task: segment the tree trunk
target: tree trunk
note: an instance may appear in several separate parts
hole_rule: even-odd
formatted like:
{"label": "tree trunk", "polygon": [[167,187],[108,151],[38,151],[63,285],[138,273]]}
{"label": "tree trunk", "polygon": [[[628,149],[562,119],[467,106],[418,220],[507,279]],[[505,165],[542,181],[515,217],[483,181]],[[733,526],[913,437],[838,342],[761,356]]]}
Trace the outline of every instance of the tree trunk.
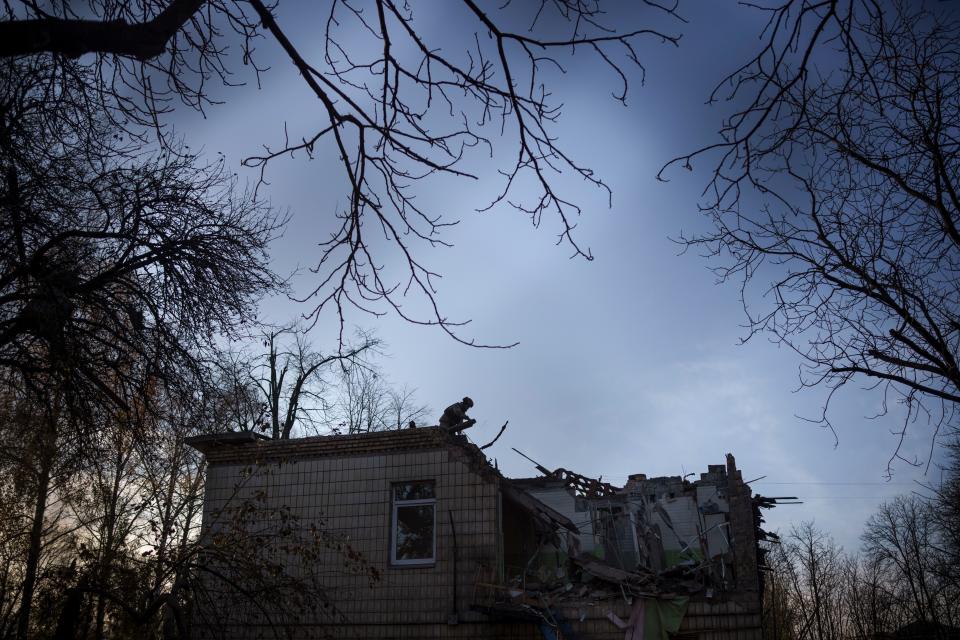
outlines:
{"label": "tree trunk", "polygon": [[[111,485],[105,517],[105,527],[99,571],[99,589],[104,592],[110,588],[109,582],[112,577],[113,564],[117,533],[117,521],[122,479],[127,463],[123,440],[116,440],[116,455],[113,462]],[[103,640],[105,627],[106,599],[101,592],[97,600],[96,625],[95,640]]]}
{"label": "tree trunk", "polygon": [[22,601],[19,614],[17,640],[28,640],[32,600],[37,574],[41,549],[43,525],[50,479],[51,457],[44,452],[41,459],[41,467],[38,478],[35,511],[30,537],[30,544],[28,552],[25,575],[22,592]]}

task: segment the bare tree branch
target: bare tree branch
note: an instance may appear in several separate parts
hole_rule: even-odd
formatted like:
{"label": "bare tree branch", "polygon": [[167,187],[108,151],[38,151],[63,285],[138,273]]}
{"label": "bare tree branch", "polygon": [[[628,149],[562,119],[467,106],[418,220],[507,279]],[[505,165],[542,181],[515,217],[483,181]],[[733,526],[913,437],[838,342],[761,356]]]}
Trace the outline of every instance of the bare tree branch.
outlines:
{"label": "bare tree branch", "polygon": [[[912,2],[876,3],[871,0],[793,0],[770,6],[749,5],[770,15],[758,54],[719,84],[710,97],[734,105],[717,142],[670,161],[661,172],[702,159],[713,164],[702,207],[711,230],[679,241],[711,258],[720,280],[739,279],[750,337],[763,331],[805,358],[801,385],[838,388],[855,379],[872,379],[895,387],[910,424],[925,411],[924,400],[951,424],[960,398],[960,281],[957,276],[960,265],[960,184],[960,51],[956,47],[960,26],[955,12],[932,12]],[[931,433],[936,434],[940,420],[930,418]]]}
{"label": "bare tree branch", "polygon": [[75,59],[86,53],[112,54],[142,60],[158,57],[164,52],[169,41],[202,6],[206,0],[170,0],[169,5],[153,18],[139,24],[129,24],[122,19],[110,21],[67,19],[48,17],[26,20],[0,20],[0,57],[19,56],[46,52],[63,54]]}

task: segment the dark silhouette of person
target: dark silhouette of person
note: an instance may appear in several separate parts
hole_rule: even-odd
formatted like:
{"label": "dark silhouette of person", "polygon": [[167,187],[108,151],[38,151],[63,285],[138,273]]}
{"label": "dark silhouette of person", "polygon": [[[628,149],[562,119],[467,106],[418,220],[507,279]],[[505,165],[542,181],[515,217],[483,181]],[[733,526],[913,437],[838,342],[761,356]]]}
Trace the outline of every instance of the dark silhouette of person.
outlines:
{"label": "dark silhouette of person", "polygon": [[475,405],[470,397],[464,397],[462,401],[452,404],[445,409],[439,421],[439,425],[450,430],[457,430],[471,426],[476,422],[467,416],[467,411]]}

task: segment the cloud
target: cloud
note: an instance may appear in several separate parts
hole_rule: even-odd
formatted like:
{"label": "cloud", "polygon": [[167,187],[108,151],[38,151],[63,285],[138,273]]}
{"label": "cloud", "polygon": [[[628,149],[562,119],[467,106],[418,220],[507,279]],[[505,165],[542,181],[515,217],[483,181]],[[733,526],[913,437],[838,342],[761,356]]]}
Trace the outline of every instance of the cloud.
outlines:
{"label": "cloud", "polygon": [[782,404],[782,386],[773,387],[769,376],[763,378],[741,361],[728,358],[708,356],[700,359],[677,362],[657,372],[639,376],[635,388],[637,403],[649,426],[644,438],[674,452],[670,459],[683,460],[685,464],[722,461],[722,454],[733,452],[745,473],[759,475],[772,467],[795,478],[806,478],[808,474],[798,462],[788,437],[795,423],[790,408]]}

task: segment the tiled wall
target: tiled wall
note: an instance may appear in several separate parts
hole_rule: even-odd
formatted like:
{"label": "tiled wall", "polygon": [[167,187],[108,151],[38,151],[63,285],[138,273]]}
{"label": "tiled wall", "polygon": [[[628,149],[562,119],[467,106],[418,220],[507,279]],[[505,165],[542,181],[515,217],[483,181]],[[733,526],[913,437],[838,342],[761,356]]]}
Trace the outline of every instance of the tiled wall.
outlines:
{"label": "tiled wall", "polygon": [[[485,479],[454,451],[443,449],[305,459],[250,465],[216,465],[209,467],[205,503],[205,528],[208,533],[217,529],[215,513],[222,508],[249,499],[268,506],[287,505],[305,528],[314,521],[327,532],[342,535],[382,576],[372,589],[367,578],[343,572],[343,556],[334,551],[328,554],[324,575],[331,599],[347,621],[336,626],[335,637],[430,637],[420,625],[439,625],[445,637],[471,637],[470,623],[486,621],[486,617],[470,611],[478,572],[483,571],[492,579],[497,562],[498,480],[487,473]],[[436,486],[436,563],[425,567],[395,567],[389,565],[389,545],[391,530],[391,487],[396,482],[432,479]],[[446,626],[454,608],[453,537],[450,524],[450,514],[455,524],[457,549],[457,625]],[[318,637],[319,629],[304,627],[304,637]],[[262,491],[265,501],[255,498]]]}
{"label": "tiled wall", "polygon": [[[762,640],[761,617],[756,606],[750,607],[731,601],[715,601],[693,600],[688,605],[686,613],[676,638],[684,640]],[[606,617],[608,612],[612,612],[624,621],[629,619],[631,606],[622,600],[616,600],[561,608],[560,613],[571,625],[578,638],[585,640],[623,640],[625,633]]]}

